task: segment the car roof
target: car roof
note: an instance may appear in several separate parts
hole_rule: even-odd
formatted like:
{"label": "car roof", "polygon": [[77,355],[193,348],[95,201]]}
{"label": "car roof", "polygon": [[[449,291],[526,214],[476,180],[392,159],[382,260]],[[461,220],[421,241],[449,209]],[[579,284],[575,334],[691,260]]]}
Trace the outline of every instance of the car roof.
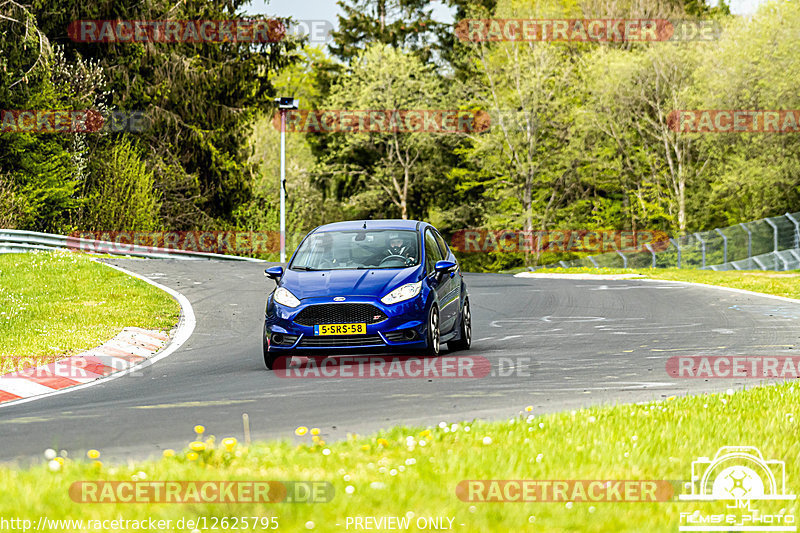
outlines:
{"label": "car roof", "polygon": [[416,230],[428,226],[425,223],[414,220],[392,219],[385,219],[383,220],[359,220],[331,223],[318,227],[314,232],[342,231],[367,229],[368,230]]}

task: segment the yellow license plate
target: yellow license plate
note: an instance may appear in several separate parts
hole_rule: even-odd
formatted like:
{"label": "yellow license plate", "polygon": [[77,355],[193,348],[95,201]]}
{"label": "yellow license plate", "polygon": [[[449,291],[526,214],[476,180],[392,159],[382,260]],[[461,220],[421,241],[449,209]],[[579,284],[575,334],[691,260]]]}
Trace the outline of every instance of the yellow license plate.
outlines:
{"label": "yellow license plate", "polygon": [[356,324],[332,324],[318,325],[314,326],[314,335],[318,336],[333,335],[362,335],[367,333],[366,323],[358,323]]}

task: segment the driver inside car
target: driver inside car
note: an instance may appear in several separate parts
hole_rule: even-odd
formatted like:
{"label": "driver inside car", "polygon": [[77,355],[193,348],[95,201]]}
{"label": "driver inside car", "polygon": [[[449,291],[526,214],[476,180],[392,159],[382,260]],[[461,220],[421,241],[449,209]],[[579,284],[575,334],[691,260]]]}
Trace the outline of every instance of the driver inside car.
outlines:
{"label": "driver inside car", "polygon": [[408,265],[415,261],[413,246],[407,242],[398,234],[391,234],[389,237],[389,246],[386,257],[397,256],[403,257]]}

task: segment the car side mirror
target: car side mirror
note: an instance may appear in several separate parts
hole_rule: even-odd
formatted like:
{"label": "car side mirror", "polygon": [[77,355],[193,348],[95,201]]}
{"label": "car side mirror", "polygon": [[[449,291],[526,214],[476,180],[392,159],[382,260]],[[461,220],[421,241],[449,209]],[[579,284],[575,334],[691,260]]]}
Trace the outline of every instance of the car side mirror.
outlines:
{"label": "car side mirror", "polygon": [[280,279],[283,275],[284,271],[283,267],[279,266],[273,266],[265,269],[265,275],[270,278],[276,281]]}
{"label": "car side mirror", "polygon": [[452,278],[457,267],[457,265],[454,261],[441,260],[437,261],[434,267],[435,272],[439,275],[443,275],[450,272]]}

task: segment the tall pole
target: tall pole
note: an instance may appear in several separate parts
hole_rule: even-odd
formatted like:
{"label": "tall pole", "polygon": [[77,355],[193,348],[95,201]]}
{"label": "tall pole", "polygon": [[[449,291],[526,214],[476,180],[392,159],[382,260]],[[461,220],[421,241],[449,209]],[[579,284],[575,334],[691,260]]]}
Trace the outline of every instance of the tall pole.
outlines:
{"label": "tall pole", "polygon": [[285,225],[285,143],[286,109],[280,110],[281,118],[281,164],[280,187],[280,262],[285,264],[286,258]]}

